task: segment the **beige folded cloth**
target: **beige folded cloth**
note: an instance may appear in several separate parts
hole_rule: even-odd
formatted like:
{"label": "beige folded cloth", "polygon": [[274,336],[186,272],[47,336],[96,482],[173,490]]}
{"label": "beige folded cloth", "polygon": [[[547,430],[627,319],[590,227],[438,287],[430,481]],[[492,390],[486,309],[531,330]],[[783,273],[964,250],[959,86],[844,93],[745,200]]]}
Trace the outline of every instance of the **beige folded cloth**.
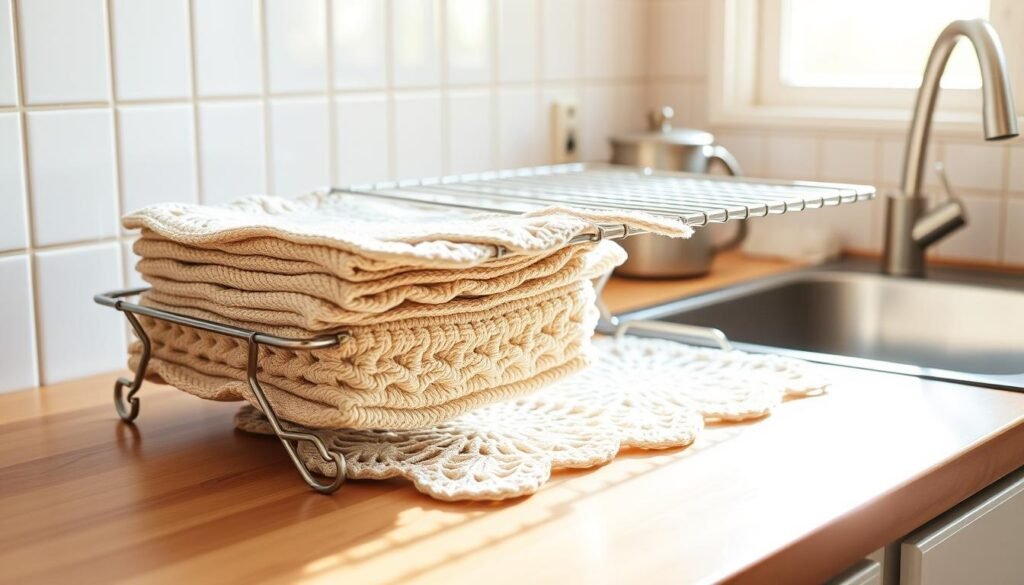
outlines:
{"label": "beige folded cloth", "polygon": [[143,296],[148,304],[200,317],[245,324],[265,331],[267,326],[302,330],[298,336],[307,337],[349,325],[392,322],[421,317],[437,317],[491,309],[511,301],[525,298],[581,280],[595,278],[621,264],[627,258],[621,247],[611,241],[595,245],[572,246],[516,272],[488,280],[461,279],[462,271],[444,269],[449,281],[430,285],[400,285],[380,294],[360,294],[374,290],[373,283],[350,283],[326,275],[281,275],[240,270],[222,266],[184,264],[168,260],[142,260],[137,267],[153,288]]}
{"label": "beige folded cloth", "polygon": [[[620,223],[632,228],[685,238],[692,230],[674,219],[629,212],[610,213],[551,208],[524,215],[467,215],[466,211],[381,202],[353,195],[318,193],[294,200],[254,195],[217,208],[176,203],[152,206],[124,217],[125,227],[142,229],[140,270],[153,286],[140,300],[145,305],[284,337],[303,338],[345,332],[341,345],[330,349],[296,351],[264,347],[259,361],[260,379],[281,417],[312,427],[407,429],[432,425],[483,404],[522,395],[581,367],[597,317],[592,281],[626,259],[622,248],[610,241],[567,245],[574,236],[596,232],[595,224]],[[216,400],[253,399],[245,385],[247,341],[147,318],[142,321],[154,344],[148,375],[202,397]],[[137,364],[140,345],[132,344],[131,364]]]}
{"label": "beige folded cloth", "polygon": [[257,195],[241,198],[222,206],[205,206],[181,203],[167,203],[150,206],[123,217],[123,225],[129,229],[146,229],[179,243],[199,248],[222,250],[231,246],[233,252],[281,257],[259,246],[274,239],[277,247],[288,250],[288,259],[314,261],[324,247],[349,253],[336,259],[344,263],[357,258],[377,271],[393,268],[464,268],[494,260],[500,250],[512,255],[546,255],[565,246],[574,236],[596,232],[595,224],[619,224],[669,236],[688,237],[693,231],[677,218],[627,211],[611,212],[561,208],[548,208],[522,215],[468,214],[465,210],[380,201],[371,198],[336,192],[312,194],[296,199]]}
{"label": "beige folded cloth", "polygon": [[[486,311],[347,328],[347,335],[337,347],[313,350],[293,350],[263,346],[259,363],[259,378],[277,413],[287,420],[316,428],[364,428],[403,429],[428,427],[484,404],[524,395],[581,368],[586,363],[585,352],[597,318],[593,287],[589,281],[580,281]],[[146,377],[207,399],[255,401],[245,382],[247,351],[246,341],[142,316],[141,321],[151,339],[153,352]],[[136,367],[141,346],[137,341],[131,346],[130,366]]]}
{"label": "beige folded cloth", "polygon": [[343,324],[395,321],[420,316],[432,316],[485,309],[512,298],[521,298],[580,279],[588,246],[574,246],[558,252],[515,272],[484,279],[466,278],[460,270],[435,270],[442,282],[427,284],[405,284],[409,279],[397,275],[369,282],[353,283],[323,274],[284,275],[219,265],[189,263],[166,259],[141,259],[136,268],[152,286],[150,298],[167,305],[196,307],[237,320],[298,327],[314,331],[329,330]]}
{"label": "beige folded cloth", "polygon": [[[272,238],[254,238],[240,241],[209,244],[202,248],[171,241],[151,230],[141,229],[142,237],[135,242],[133,250],[140,258],[173,260],[195,264],[230,266],[238,269],[286,275],[311,274],[323,274],[353,283],[391,282],[405,284],[431,284],[450,280],[450,268],[426,268],[390,265],[386,268],[378,261],[325,246],[309,245],[297,246],[288,242]],[[459,269],[462,278],[481,280],[500,277],[544,260],[549,256],[539,255],[507,255],[489,260],[485,263]],[[571,248],[564,248],[551,253],[569,256]]]}

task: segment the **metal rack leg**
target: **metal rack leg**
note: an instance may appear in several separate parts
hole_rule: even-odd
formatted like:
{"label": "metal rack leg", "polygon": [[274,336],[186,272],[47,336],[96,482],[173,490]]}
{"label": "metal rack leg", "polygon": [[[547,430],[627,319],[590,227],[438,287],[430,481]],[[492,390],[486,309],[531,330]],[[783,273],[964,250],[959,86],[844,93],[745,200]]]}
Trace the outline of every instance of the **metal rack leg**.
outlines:
{"label": "metal rack leg", "polygon": [[[346,461],[340,453],[329,451],[321,439],[314,434],[288,431],[283,428],[257,378],[259,346],[255,339],[256,334],[252,333],[248,338],[247,378],[249,386],[256,398],[263,413],[267,418],[292,461],[307,484],[316,491],[323,494],[330,494],[337,490],[345,480],[346,472]],[[304,464],[298,454],[296,447],[297,441],[306,441],[313,444],[323,461],[333,461],[335,465],[335,475],[332,482],[320,483]]]}
{"label": "metal rack leg", "polygon": [[[142,351],[133,379],[122,377],[115,382],[114,391],[114,402],[116,410],[123,421],[131,423],[137,418],[140,406],[139,400],[135,396],[142,386],[151,353],[151,342],[149,337],[134,314],[123,310],[123,313],[128,320],[136,334],[142,344]],[[126,398],[123,393],[125,386],[129,388]],[[131,404],[126,407],[126,401]]]}

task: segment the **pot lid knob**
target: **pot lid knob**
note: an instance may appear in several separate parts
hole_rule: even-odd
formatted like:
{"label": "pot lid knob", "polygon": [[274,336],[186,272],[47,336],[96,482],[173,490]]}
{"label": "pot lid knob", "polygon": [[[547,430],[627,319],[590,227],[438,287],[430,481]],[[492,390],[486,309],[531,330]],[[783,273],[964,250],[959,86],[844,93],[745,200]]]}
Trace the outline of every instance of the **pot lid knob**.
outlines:
{"label": "pot lid knob", "polygon": [[657,110],[652,110],[649,114],[649,129],[652,131],[660,131],[664,133],[672,132],[672,120],[674,117],[674,109],[669,106],[664,106]]}

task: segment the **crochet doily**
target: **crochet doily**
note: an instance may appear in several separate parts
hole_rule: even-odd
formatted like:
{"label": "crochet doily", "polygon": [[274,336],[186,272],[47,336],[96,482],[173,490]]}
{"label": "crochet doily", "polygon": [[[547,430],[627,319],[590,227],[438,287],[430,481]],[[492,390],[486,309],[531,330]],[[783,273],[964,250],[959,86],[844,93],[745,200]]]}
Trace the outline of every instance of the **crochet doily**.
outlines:
{"label": "crochet doily", "polygon": [[[782,357],[698,348],[667,340],[629,337],[595,340],[592,366],[528,398],[481,408],[429,429],[398,431],[311,430],[346,458],[349,479],[408,478],[420,492],[442,500],[483,500],[511,498],[531,494],[547,481],[553,468],[593,467],[610,461],[621,448],[659,449],[689,446],[708,422],[733,422],[766,416],[786,398],[819,394],[827,388],[827,381],[807,363]],[[253,433],[274,434],[266,418],[252,406],[245,406],[235,417],[236,428]],[[333,472],[309,445],[300,445],[300,454],[312,470],[325,475]]]}
{"label": "crochet doily", "polygon": [[[533,493],[548,480],[553,467],[590,467],[610,461],[620,448],[613,425],[605,420],[600,410],[577,404],[527,402],[500,403],[476,410],[433,428],[407,431],[313,430],[326,444],[328,448],[345,456],[347,477],[353,479],[382,479],[405,476],[420,491],[440,500],[485,500],[509,498]],[[235,417],[235,427],[248,432],[274,434],[267,419],[252,406],[244,406]],[[303,443],[298,447],[302,458],[312,471],[325,475],[334,474],[333,465],[324,463],[310,445]],[[290,429],[299,429],[296,425],[284,423]]]}

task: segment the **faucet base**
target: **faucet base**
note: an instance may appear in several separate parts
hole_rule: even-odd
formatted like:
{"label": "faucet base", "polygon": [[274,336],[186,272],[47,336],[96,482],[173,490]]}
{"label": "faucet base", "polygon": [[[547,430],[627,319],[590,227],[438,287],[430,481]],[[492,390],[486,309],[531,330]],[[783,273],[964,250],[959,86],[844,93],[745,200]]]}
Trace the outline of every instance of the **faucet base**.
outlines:
{"label": "faucet base", "polygon": [[920,217],[924,214],[926,202],[923,197],[909,197],[901,193],[886,196],[887,207],[884,250],[882,262],[882,273],[890,275],[908,277],[925,277],[925,248],[919,245],[912,236],[915,225]]}

